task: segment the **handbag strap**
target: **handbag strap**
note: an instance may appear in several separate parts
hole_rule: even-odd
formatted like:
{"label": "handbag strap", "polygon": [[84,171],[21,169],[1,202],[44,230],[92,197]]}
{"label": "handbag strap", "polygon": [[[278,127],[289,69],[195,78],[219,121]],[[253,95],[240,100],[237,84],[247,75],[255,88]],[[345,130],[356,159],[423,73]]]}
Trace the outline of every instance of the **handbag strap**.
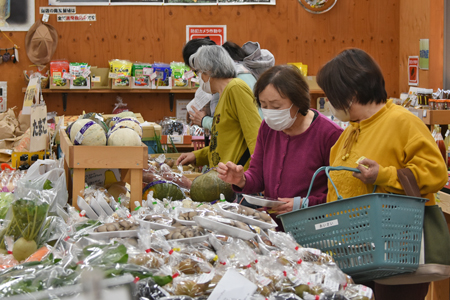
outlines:
{"label": "handbag strap", "polygon": [[420,197],[422,197],[420,193],[420,190],[415,177],[413,173],[410,169],[406,168],[402,168],[404,169],[398,169],[397,172],[398,177],[401,184],[407,196]]}

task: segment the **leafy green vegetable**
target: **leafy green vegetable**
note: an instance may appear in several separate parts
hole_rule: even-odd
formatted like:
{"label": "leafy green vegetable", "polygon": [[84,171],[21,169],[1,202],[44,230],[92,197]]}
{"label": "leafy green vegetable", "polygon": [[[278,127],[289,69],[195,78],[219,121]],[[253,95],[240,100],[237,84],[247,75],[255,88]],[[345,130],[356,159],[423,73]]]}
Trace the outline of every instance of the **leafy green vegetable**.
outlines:
{"label": "leafy green vegetable", "polygon": [[0,219],[5,219],[7,213],[10,206],[14,199],[13,196],[13,194],[11,193],[0,192]]}
{"label": "leafy green vegetable", "polygon": [[43,190],[49,190],[53,188],[53,185],[51,181],[47,179],[44,184],[43,186]]}

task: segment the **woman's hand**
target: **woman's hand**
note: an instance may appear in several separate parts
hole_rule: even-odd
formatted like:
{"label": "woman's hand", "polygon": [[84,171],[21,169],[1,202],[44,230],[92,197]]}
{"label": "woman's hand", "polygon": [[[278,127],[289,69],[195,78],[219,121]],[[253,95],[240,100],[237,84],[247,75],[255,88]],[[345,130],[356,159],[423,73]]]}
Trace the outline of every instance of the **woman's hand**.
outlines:
{"label": "woman's hand", "polygon": [[206,113],[203,111],[201,111],[197,110],[193,105],[192,108],[194,111],[194,113],[189,112],[190,116],[190,121],[191,119],[192,123],[201,127],[202,125],[202,120],[205,115],[206,117]]}
{"label": "woman's hand", "polygon": [[278,198],[279,201],[284,202],[286,203],[272,208],[271,210],[274,214],[278,215],[283,214],[289,212],[291,212],[293,209],[294,198]]}
{"label": "woman's hand", "polygon": [[242,189],[245,185],[246,181],[244,174],[244,170],[243,166],[239,165],[237,165],[229,161],[225,164],[221,162],[218,165],[216,169],[219,174],[218,177],[224,181],[231,184],[235,185]]}
{"label": "woman's hand", "polygon": [[362,172],[360,173],[353,172],[353,176],[359,179],[365,184],[374,184],[377,178],[379,170],[379,164],[376,162],[372,160],[366,158],[359,162],[359,164],[357,168]]}
{"label": "woman's hand", "polygon": [[195,164],[196,162],[196,158],[194,154],[194,153],[190,152],[192,153],[182,153],[178,159],[177,160],[176,165],[178,166],[179,164],[184,165],[191,164]]}

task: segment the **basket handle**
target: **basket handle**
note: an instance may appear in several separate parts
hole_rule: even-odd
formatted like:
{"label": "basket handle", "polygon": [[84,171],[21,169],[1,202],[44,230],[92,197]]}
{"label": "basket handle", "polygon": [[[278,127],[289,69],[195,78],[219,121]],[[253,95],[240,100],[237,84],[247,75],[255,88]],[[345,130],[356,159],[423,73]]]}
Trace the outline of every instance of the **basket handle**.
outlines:
{"label": "basket handle", "polygon": [[315,178],[321,171],[325,171],[326,174],[336,192],[337,198],[337,200],[342,200],[343,198],[338,192],[336,187],[329,175],[329,171],[338,171],[343,170],[360,173],[359,169],[341,166],[334,167],[328,166],[324,166],[317,169],[312,178],[308,192],[306,197],[303,202],[304,202],[308,201],[309,197]]}

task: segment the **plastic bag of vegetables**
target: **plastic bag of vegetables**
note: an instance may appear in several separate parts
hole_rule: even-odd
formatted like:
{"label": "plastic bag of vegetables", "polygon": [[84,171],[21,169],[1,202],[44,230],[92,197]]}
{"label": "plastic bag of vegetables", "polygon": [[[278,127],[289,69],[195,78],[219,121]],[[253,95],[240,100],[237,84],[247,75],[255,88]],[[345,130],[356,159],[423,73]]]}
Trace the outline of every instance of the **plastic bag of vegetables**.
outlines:
{"label": "plastic bag of vegetables", "polygon": [[[45,196],[36,191],[30,193],[25,197],[17,199],[12,203],[10,211],[7,216],[6,227],[0,233],[0,249],[11,251],[11,247],[15,259],[22,261],[26,259],[38,249],[38,239],[40,238],[39,234],[45,226],[49,226],[50,224],[46,222],[47,215],[50,205],[48,200],[45,200]],[[14,242],[13,246],[7,244],[8,237],[11,237]],[[47,192],[47,198],[51,192]]]}
{"label": "plastic bag of vegetables", "polygon": [[7,213],[10,206],[14,199],[13,195],[12,193],[0,192],[0,219],[5,219]]}
{"label": "plastic bag of vegetables", "polygon": [[[21,198],[26,197],[29,192],[33,190],[41,191],[48,196],[45,197],[51,200],[49,202],[51,212],[56,212],[56,204],[58,204],[62,207],[68,202],[68,193],[66,183],[65,171],[61,164],[63,161],[55,160],[38,160],[30,167],[25,177],[18,181],[17,187],[15,191],[15,198]],[[48,197],[54,197],[52,199]]]}

